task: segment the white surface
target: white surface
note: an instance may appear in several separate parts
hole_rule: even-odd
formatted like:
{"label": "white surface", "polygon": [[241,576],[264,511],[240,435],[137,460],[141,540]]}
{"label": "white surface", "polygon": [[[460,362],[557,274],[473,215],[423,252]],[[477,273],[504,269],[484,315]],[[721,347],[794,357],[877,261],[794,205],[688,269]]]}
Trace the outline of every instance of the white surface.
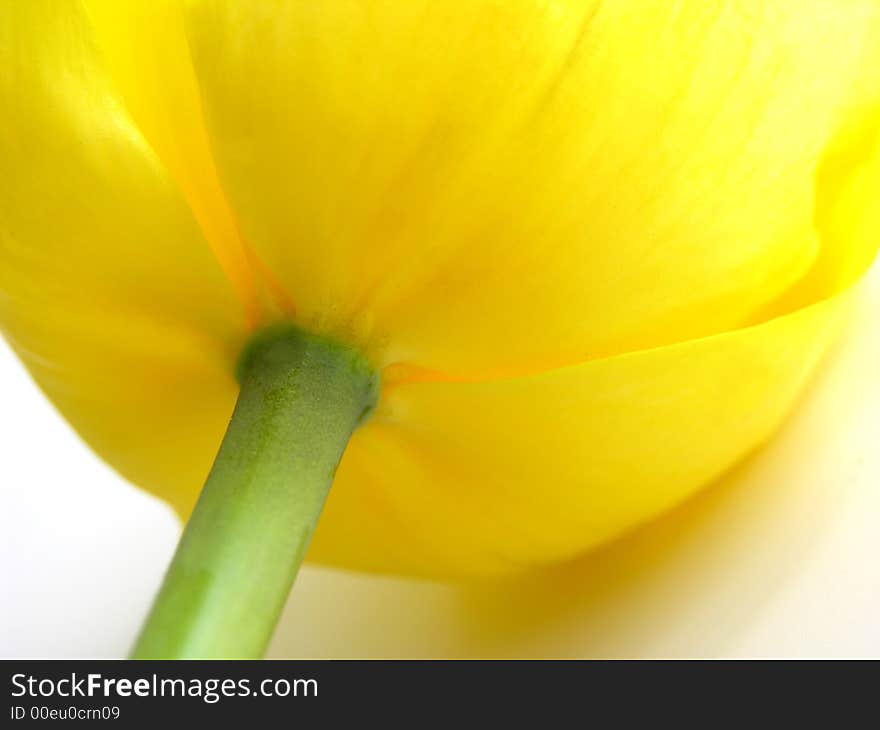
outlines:
{"label": "white surface", "polygon": [[[371,577],[307,568],[294,591],[270,653],[276,656],[554,657],[559,656],[880,656],[880,369],[880,269],[875,267],[855,319],[785,429],[770,446],[688,505],[629,538],[577,562],[519,580],[456,586]],[[4,344],[0,347],[0,656],[121,656],[127,651],[172,551],[179,531],[176,519],[162,504],[127,485],[91,455],[38,392]]]}

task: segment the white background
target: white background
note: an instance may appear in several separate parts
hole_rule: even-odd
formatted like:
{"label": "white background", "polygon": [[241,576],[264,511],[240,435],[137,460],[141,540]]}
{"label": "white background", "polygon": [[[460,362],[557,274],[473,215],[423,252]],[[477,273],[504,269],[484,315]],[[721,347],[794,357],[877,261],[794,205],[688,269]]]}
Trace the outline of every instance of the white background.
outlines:
{"label": "white background", "polygon": [[[622,541],[571,564],[526,577],[499,582],[450,585],[372,577],[307,567],[296,585],[270,652],[273,656],[340,657],[781,656],[880,656],[880,268],[875,267],[851,324],[778,439],[728,477],[679,510]],[[123,656],[133,639],[172,552],[180,527],[169,509],[123,482],[88,451],[40,394],[4,344],[0,343],[0,656]]]}

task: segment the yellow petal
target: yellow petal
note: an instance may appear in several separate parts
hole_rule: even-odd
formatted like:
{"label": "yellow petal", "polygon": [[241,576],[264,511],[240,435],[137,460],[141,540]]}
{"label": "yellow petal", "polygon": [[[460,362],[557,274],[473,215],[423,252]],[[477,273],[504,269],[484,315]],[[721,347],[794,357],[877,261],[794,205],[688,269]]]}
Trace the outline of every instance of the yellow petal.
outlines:
{"label": "yellow petal", "polygon": [[502,572],[570,557],[658,515],[712,481],[771,435],[788,411],[824,349],[847,300],[845,296],[759,326],[680,344],[595,361],[534,376],[477,383],[423,383],[402,385],[387,392],[381,413],[355,436],[346,453],[313,544],[311,559],[361,569],[434,575]]}
{"label": "yellow petal", "polygon": [[310,553],[312,559],[361,569],[430,575],[461,575],[503,572],[573,556],[666,511],[712,481],[772,435],[791,408],[828,343],[851,300],[852,284],[874,259],[880,243],[880,138],[874,125],[850,130],[836,141],[822,164],[817,187],[818,229],[822,232],[824,255],[798,296],[813,296],[813,304],[761,324],[667,346],[624,354],[529,376],[481,382],[416,382],[386,386],[381,405],[372,421],[356,433],[343,460]]}
{"label": "yellow petal", "polygon": [[172,497],[178,489],[191,494],[207,471],[236,392],[231,366],[246,332],[241,306],[184,201],[157,158],[129,118],[102,65],[87,21],[78,4],[30,0],[0,3],[0,157],[4,171],[0,186],[0,327],[45,392],[87,440],[111,464],[135,482]]}
{"label": "yellow petal", "polygon": [[188,3],[188,31],[208,129],[221,177],[249,240],[286,286],[307,326],[348,332],[367,341],[376,358],[474,378],[513,375],[705,335],[749,324],[810,269],[821,246],[813,228],[813,192],[818,159],[841,124],[867,53],[877,45],[877,3],[781,0],[771,3],[635,1],[611,2],[449,2],[301,3],[194,0]]}
{"label": "yellow petal", "polygon": [[110,75],[123,97],[130,114],[183,193],[224,271],[241,299],[251,322],[258,323],[263,317],[258,267],[240,234],[219,183],[203,124],[200,99],[193,74],[183,24],[182,5],[179,0],[152,0],[148,2],[121,2],[117,0],[86,0],[85,4]]}

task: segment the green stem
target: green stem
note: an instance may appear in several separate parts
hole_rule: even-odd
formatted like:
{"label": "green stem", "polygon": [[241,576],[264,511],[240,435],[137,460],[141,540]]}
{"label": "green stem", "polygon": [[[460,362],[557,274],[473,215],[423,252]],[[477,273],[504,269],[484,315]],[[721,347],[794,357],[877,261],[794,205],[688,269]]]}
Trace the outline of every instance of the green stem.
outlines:
{"label": "green stem", "polygon": [[353,430],[375,403],[377,380],[372,370],[356,352],[330,341],[287,326],[262,333],[247,349],[240,364],[241,391],[226,435],[131,658],[251,658],[263,655],[306,550],[339,461]]}

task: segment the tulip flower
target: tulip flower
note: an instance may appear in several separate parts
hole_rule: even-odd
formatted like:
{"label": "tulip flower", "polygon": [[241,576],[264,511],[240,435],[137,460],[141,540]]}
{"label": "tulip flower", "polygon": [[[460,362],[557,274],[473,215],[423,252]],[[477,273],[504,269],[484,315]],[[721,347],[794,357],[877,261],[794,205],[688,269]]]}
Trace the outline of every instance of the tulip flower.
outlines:
{"label": "tulip flower", "polygon": [[170,502],[189,523],[135,653],[139,656],[248,656],[261,654],[323,508],[308,558],[354,569],[434,576],[492,575],[569,558],[659,515],[712,481],[771,436],[783,420],[830,341],[855,283],[877,252],[880,231],[880,5],[874,0],[505,1],[87,0],[6,0],[0,11],[0,328],[39,385],[92,448],[127,479]]}

